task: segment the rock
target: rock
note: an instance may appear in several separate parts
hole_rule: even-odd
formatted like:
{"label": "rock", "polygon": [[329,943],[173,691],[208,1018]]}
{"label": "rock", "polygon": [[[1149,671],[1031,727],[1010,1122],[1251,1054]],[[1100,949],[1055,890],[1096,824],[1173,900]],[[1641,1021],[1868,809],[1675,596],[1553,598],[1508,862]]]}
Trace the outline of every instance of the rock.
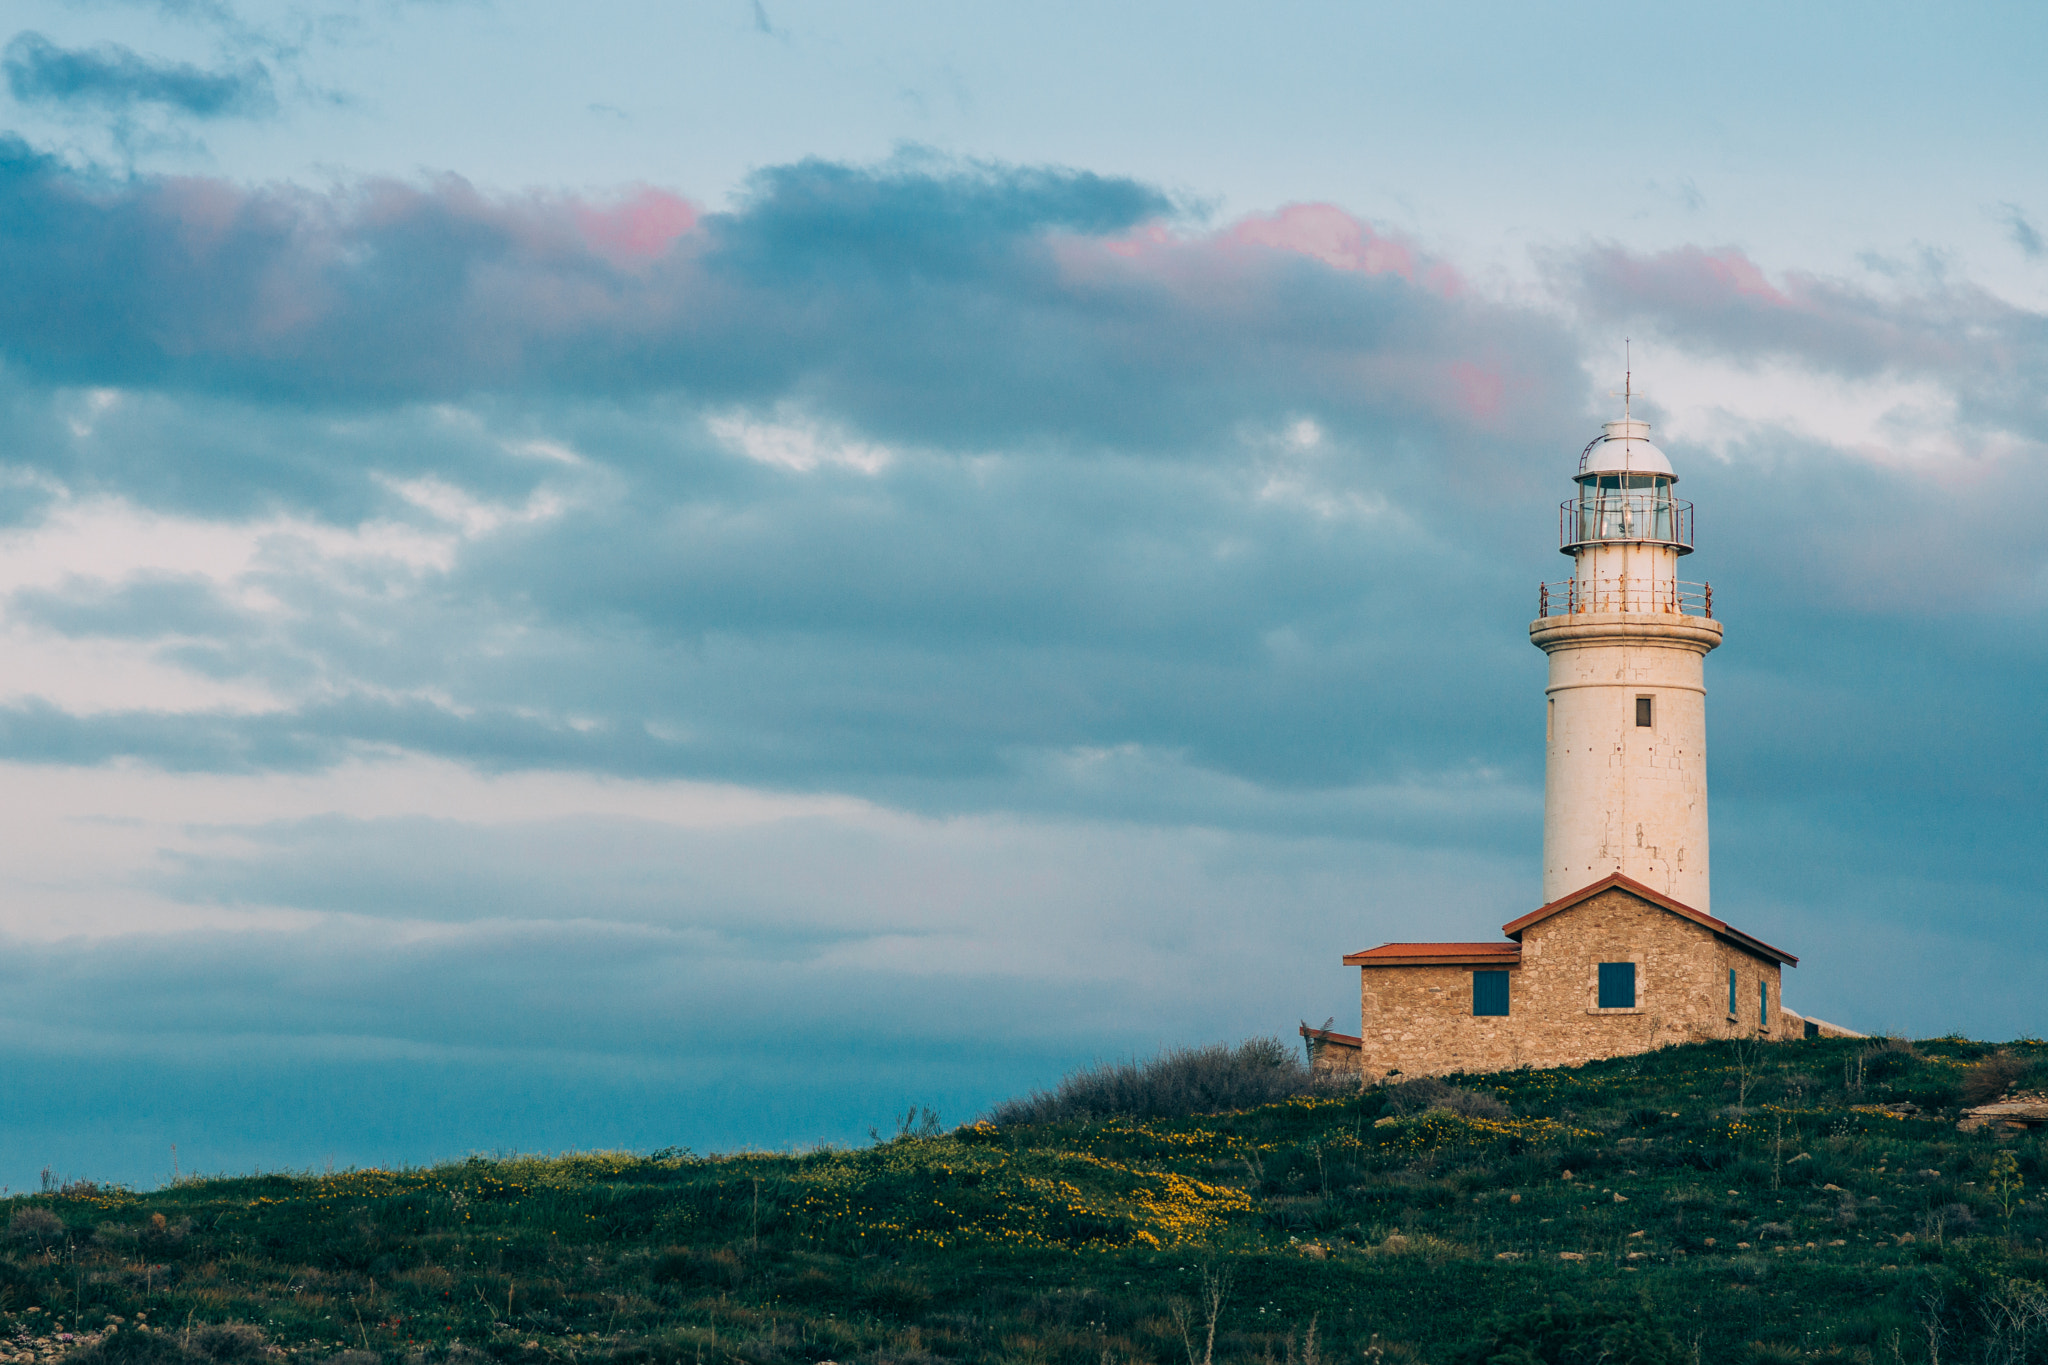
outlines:
{"label": "rock", "polygon": [[1995,1123],[2005,1129],[2026,1129],[2048,1124],[2048,1095],[2040,1092],[2027,1092],[1966,1110],[1956,1126],[1963,1132],[1977,1131]]}
{"label": "rock", "polygon": [[1615,1193],[1612,1197],[1614,1203],[1622,1203],[1629,1202],[1628,1197],[1619,1193]]}

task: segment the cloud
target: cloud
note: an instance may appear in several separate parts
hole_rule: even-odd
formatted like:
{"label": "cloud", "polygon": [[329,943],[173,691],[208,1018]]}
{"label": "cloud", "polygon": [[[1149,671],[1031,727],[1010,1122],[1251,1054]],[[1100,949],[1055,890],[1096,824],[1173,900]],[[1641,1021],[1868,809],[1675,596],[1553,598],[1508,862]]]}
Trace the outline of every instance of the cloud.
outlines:
{"label": "cloud", "polygon": [[1999,207],[1997,216],[2005,225],[2014,244],[2028,259],[2038,259],[2048,252],[2048,245],[2020,207],[2011,203],[2003,203]]}
{"label": "cloud", "polygon": [[[92,182],[14,142],[0,156],[0,236],[23,267],[0,292],[0,350],[27,374],[69,384],[196,390],[275,402],[378,403],[459,399],[484,393],[677,394],[734,408],[807,402],[877,441],[974,448],[1029,441],[1197,451],[1242,422],[1274,422],[1310,406],[1354,431],[1407,421],[1500,430],[1576,388],[1565,338],[1530,314],[1443,297],[1448,271],[1405,244],[1318,209],[1312,242],[1300,214],[1273,228],[1129,236],[1173,217],[1173,204],[1153,188],[1084,172],[971,165],[911,154],[878,168],[804,162],[757,173],[731,211],[713,214],[647,189],[610,205],[552,196],[492,197],[449,177],[422,186],[373,181],[321,195],[195,179]],[[1330,263],[1349,250],[1364,268]]]}
{"label": "cloud", "polygon": [[[1766,269],[1734,247],[1604,248],[1551,257],[1552,301],[1505,298],[1425,244],[1329,203],[1208,221],[1138,180],[905,153],[877,166],[805,161],[761,170],[720,208],[659,187],[499,195],[454,178],[305,188],[79,172],[11,143],[0,176],[0,231],[25,275],[0,282],[0,638],[11,662],[0,727],[24,833],[3,926],[37,946],[8,1029],[26,1068],[172,1020],[188,1053],[363,1081],[457,1066],[605,1076],[579,1093],[627,1132],[653,1093],[698,1095],[728,1134],[777,1134],[721,1081],[759,1066],[760,1038],[825,1037],[849,1082],[803,1112],[801,1132],[857,1136],[907,1075],[972,1104],[1105,1050],[1324,1018],[1356,985],[1333,959],[1380,936],[1484,934],[1529,905],[1540,833],[1542,657],[1525,639],[1538,579],[1562,577],[1551,514],[1598,416],[1585,358],[1613,332],[1650,340],[1658,430],[1699,507],[1700,555],[1730,635],[1711,660],[1717,909],[1808,956],[1795,1002],[1854,1024],[1909,992],[1839,940],[1894,942],[1959,963],[2029,913],[2048,732],[2031,686],[2048,662],[2038,313],[1938,272],[1856,280]],[[655,814],[706,783],[701,807],[776,809],[739,829]],[[2032,990],[1969,1002],[1983,1028],[2018,1028]],[[1930,945],[1926,905],[1969,885]],[[57,820],[54,791],[105,783]],[[582,802],[531,809],[549,783]],[[114,797],[157,792],[155,815]]]}
{"label": "cloud", "polygon": [[21,103],[90,108],[118,113],[146,105],[199,119],[270,117],[278,111],[270,74],[264,65],[254,60],[238,67],[208,70],[190,64],[150,59],[118,43],[104,43],[89,49],[64,49],[34,31],[24,31],[9,41],[1,58],[11,95]]}
{"label": "cloud", "polygon": [[[1554,261],[1553,279],[1587,315],[1617,326],[1647,327],[1683,355],[1730,362],[1749,370],[1818,377],[1829,387],[1845,380],[1901,395],[1896,435],[1857,442],[1872,458],[1891,458],[1916,445],[1961,464],[2012,459],[2031,466],[2048,446],[2048,406],[2039,397],[2048,385],[2048,350],[2041,343],[2048,317],[1975,284],[1932,270],[1893,278],[1882,287],[1793,270],[1774,279],[1736,248],[1685,247],[1647,255],[1608,246]],[[1933,440],[1911,440],[1908,427],[1926,427]],[[1928,412],[1930,392],[1935,406],[1951,405],[1952,412]]]}

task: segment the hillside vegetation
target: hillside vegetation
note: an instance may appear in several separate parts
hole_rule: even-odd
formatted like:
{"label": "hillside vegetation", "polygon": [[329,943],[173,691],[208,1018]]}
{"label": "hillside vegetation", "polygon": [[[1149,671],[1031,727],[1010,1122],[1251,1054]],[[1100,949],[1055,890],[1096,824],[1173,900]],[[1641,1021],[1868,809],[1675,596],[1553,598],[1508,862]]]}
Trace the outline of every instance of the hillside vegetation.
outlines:
{"label": "hillside vegetation", "polygon": [[[1030,1362],[1034,1365],[1441,1362],[2048,1361],[2048,1208],[2042,1131],[1957,1132],[1955,1108],[2048,1073],[2048,1044],[1989,1046],[1947,1038],[1913,1045],[1843,1041],[1685,1047],[1568,1070],[1514,1072],[1344,1093],[1308,1089],[1298,1061],[1268,1046],[1215,1052],[1219,1064],[1272,1070],[1274,1101],[1211,1116],[1178,1115],[1143,1084],[1147,1068],[1092,1073],[949,1134],[914,1113],[896,1137],[862,1149],[704,1157],[678,1152],[467,1161],[428,1169],[186,1180],[149,1194],[82,1183],[6,1202],[0,1326],[14,1359],[67,1353],[81,1364],[260,1360],[590,1362]],[[1186,1105],[1211,1092],[1183,1055],[1157,1072]]]}

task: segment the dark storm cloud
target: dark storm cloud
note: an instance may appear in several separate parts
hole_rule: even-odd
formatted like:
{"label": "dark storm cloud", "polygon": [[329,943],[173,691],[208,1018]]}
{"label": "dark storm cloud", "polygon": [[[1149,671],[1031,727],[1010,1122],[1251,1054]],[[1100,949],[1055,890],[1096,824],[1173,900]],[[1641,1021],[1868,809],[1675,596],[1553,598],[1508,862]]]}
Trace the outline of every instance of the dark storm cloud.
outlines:
{"label": "dark storm cloud", "polygon": [[93,108],[119,112],[139,106],[155,106],[197,118],[266,117],[277,111],[269,70],[257,62],[220,70],[207,70],[190,64],[151,59],[117,43],[105,43],[89,49],[64,49],[33,31],[20,33],[8,43],[0,59],[11,95],[21,103]]}

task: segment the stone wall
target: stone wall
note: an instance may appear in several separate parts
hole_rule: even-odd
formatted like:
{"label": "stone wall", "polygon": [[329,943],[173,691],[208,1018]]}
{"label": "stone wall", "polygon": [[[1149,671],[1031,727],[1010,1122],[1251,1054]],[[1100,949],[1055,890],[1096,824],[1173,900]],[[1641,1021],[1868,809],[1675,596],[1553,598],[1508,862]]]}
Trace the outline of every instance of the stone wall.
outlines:
{"label": "stone wall", "polygon": [[1307,1043],[1310,1051],[1312,1072],[1319,1080],[1340,1075],[1354,1077],[1360,1075],[1360,1040],[1356,1037],[1322,1029],[1314,1029],[1304,1023],[1300,1028],[1301,1035]]}
{"label": "stone wall", "polygon": [[[1803,1021],[1780,1010],[1780,965],[1720,939],[1707,928],[1615,887],[1525,929],[1519,965],[1510,967],[1510,1013],[1503,1017],[1475,1017],[1472,1012],[1472,972],[1469,966],[1368,967],[1362,970],[1361,1069],[1369,1080],[1397,1070],[1405,1076],[1574,1064],[1684,1042],[1734,1038],[1777,1039],[1803,1036]],[[1599,1009],[1597,1002],[1597,965],[1622,960],[1636,963],[1637,1005],[1630,1009]],[[1736,1011],[1729,1013],[1729,970],[1736,972]],[[1759,982],[1769,985],[1768,1011],[1761,1010]]]}

